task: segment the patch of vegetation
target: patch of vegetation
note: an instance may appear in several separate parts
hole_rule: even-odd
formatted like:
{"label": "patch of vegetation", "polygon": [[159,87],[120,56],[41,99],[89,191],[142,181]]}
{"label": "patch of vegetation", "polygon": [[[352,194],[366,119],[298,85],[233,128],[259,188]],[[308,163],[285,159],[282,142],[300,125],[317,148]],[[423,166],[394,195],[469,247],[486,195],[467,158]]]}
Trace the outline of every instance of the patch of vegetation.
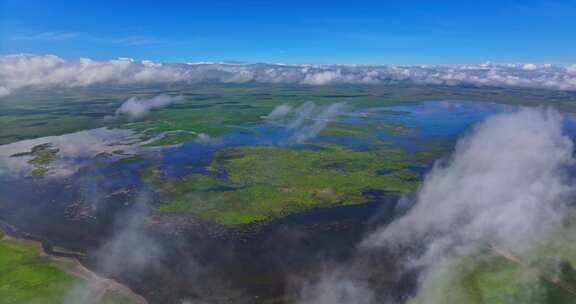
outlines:
{"label": "patch of vegetation", "polygon": [[[40,245],[31,241],[14,239],[4,239],[4,231],[0,230],[0,303],[5,304],[61,304],[65,302],[75,288],[86,286],[87,282],[71,274],[76,266],[73,261],[65,259],[54,260],[47,256],[41,254]],[[116,292],[107,291],[97,304],[128,304],[135,303],[133,299]],[[67,252],[66,250],[58,249],[59,252]]]}
{"label": "patch of vegetation", "polygon": [[374,132],[374,126],[369,124],[354,124],[334,123],[330,123],[323,131],[322,129],[321,135],[330,136],[356,137],[366,137],[371,136]]}
{"label": "patch of vegetation", "polygon": [[58,155],[59,149],[53,147],[52,143],[47,143],[33,146],[30,152],[22,152],[11,155],[10,157],[19,157],[28,156],[32,158],[27,162],[34,167],[30,173],[31,176],[37,177],[41,177],[45,175],[49,172],[49,168],[50,164],[56,160]]}
{"label": "patch of vegetation", "polygon": [[[408,155],[402,150],[390,147],[364,151],[359,151],[333,144],[321,144],[319,149],[293,149],[273,146],[243,147],[228,149],[220,152],[209,168],[214,176],[194,174],[178,180],[164,179],[152,173],[151,168],[143,172],[144,179],[151,183],[156,190],[164,196],[164,202],[159,208],[159,212],[190,212],[205,219],[227,225],[245,224],[269,219],[305,210],[314,207],[326,207],[344,204],[354,204],[366,202],[363,192],[373,189],[395,192],[411,192],[418,186],[420,175],[413,171],[403,168],[407,166],[421,166],[421,164],[410,160]],[[376,172],[382,168],[394,168],[389,174],[380,175]],[[224,174],[225,178],[213,177]]]}
{"label": "patch of vegetation", "polygon": [[60,149],[54,148],[50,142],[45,144],[37,145],[31,149],[30,154],[33,158],[27,162],[37,166],[46,166],[48,165],[57,159],[57,155]]}
{"label": "patch of vegetation", "polygon": [[174,132],[163,135],[162,137],[144,145],[145,146],[164,146],[173,145],[189,141],[196,138],[197,134],[194,132],[185,132]]}
{"label": "patch of vegetation", "polygon": [[574,302],[574,294],[555,283],[551,279],[557,280],[568,286],[576,286],[576,273],[572,267],[565,262],[555,262],[558,272],[547,273],[536,266],[532,268],[520,266],[503,257],[487,251],[483,251],[461,258],[455,258],[444,265],[445,269],[436,271],[426,282],[416,298],[408,303],[413,304],[441,303],[452,304],[458,304],[462,303],[481,304],[489,303],[500,304],[532,303],[547,304],[568,304]]}
{"label": "patch of vegetation", "polygon": [[261,116],[268,112],[262,110],[256,111],[252,109],[244,111],[238,111],[226,110],[218,111],[219,107],[212,107],[213,110],[197,109],[190,109],[185,111],[178,109],[166,109],[153,114],[145,121],[133,123],[123,126],[129,128],[141,131],[146,137],[151,138],[168,133],[157,140],[146,145],[149,146],[173,145],[194,139],[198,134],[203,133],[213,136],[217,136],[235,130],[233,126],[261,120]]}
{"label": "patch of vegetation", "polygon": [[485,248],[461,257],[452,257],[443,265],[432,271],[416,297],[409,304],[434,304],[438,303],[455,304],[465,303],[480,304],[488,303],[501,304],[531,303],[538,304],[566,304],[573,303],[576,296],[576,248],[574,244],[576,240],[576,213],[573,211],[566,215],[561,229],[557,234],[546,240],[538,247],[530,251],[517,255],[516,260],[512,260],[492,250]]}
{"label": "patch of vegetation", "polygon": [[71,288],[81,281],[68,273],[65,266],[50,261],[48,257],[40,256],[38,247],[23,241],[11,240],[0,240],[0,303],[6,303],[23,304],[27,303],[50,304],[60,304]]}
{"label": "patch of vegetation", "polygon": [[37,167],[30,171],[30,176],[35,177],[42,177],[49,173],[49,169],[45,167]]}

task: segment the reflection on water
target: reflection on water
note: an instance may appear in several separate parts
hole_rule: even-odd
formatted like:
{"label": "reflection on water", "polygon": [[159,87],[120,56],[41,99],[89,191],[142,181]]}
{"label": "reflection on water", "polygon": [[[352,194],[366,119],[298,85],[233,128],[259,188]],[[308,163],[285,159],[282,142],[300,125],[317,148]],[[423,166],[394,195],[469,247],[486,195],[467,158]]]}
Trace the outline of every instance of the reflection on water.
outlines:
{"label": "reflection on water", "polygon": [[100,128],[58,136],[52,136],[22,141],[10,144],[0,146],[0,176],[21,178],[30,172],[33,166],[30,162],[33,156],[21,154],[31,151],[34,147],[45,144],[51,144],[52,148],[57,149],[57,159],[49,163],[50,169],[45,175],[55,177],[66,177],[71,175],[78,171],[81,167],[88,166],[94,162],[96,157],[105,155],[112,156],[116,154],[129,155],[140,153],[142,150],[138,144],[140,137],[130,130]]}

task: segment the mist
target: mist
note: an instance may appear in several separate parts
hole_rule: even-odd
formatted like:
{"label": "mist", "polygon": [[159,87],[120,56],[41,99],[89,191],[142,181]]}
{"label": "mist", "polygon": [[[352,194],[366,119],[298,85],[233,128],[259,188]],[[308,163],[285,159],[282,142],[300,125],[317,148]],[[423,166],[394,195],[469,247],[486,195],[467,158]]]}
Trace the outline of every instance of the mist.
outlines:
{"label": "mist", "polygon": [[329,123],[334,121],[348,110],[348,106],[344,103],[336,103],[325,106],[319,106],[312,102],[307,102],[297,107],[284,104],[278,106],[265,118],[268,123],[286,128],[290,133],[287,143],[301,143],[317,136]]}
{"label": "mist", "polygon": [[[368,234],[358,247],[358,259],[362,258],[362,252],[373,250],[401,251],[404,270],[419,269],[419,286],[424,287],[433,285],[442,272],[449,272],[452,266],[448,257],[467,254],[478,249],[494,247],[517,254],[528,252],[550,240],[559,229],[564,214],[576,189],[568,171],[575,164],[572,140],[563,133],[563,116],[554,109],[532,108],[509,113],[496,114],[475,126],[459,140],[451,156],[438,162],[426,176],[414,199],[404,204],[412,205],[405,214],[387,226]],[[367,294],[370,299],[372,291],[351,286],[362,286],[364,282],[355,278],[351,265],[342,265],[327,272],[320,280],[303,288],[301,303],[350,303],[347,299],[365,299]],[[433,299],[427,299],[427,303],[444,303],[447,295],[439,294]],[[333,273],[346,273],[335,278]]]}

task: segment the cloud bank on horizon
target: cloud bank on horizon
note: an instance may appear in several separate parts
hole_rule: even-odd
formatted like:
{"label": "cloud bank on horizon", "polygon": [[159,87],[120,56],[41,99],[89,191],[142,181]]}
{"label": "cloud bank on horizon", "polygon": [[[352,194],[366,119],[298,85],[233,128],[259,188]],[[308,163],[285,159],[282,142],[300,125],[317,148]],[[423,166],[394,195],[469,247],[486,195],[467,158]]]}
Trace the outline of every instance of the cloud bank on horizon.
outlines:
{"label": "cloud bank on horizon", "polygon": [[334,84],[400,84],[463,85],[542,88],[558,90],[576,90],[576,64],[567,66],[524,64],[480,64],[458,65],[304,65],[258,64],[194,63],[160,63],[144,60],[139,62],[129,58],[100,61],[84,58],[76,60],[66,60],[54,55],[17,54],[0,56],[0,97],[8,95],[21,88],[79,87],[102,84],[118,85],[181,82],[195,83],[206,82],[235,83],[279,83],[317,85]]}

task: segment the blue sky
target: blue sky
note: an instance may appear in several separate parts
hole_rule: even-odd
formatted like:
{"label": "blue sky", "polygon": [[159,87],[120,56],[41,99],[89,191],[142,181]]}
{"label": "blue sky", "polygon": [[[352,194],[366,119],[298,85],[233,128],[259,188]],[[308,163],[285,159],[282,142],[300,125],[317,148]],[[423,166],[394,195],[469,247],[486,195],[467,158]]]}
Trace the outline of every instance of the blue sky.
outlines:
{"label": "blue sky", "polygon": [[349,63],[414,64],[427,63],[440,64],[497,62],[576,63],[576,1],[555,0],[551,1],[512,1],[508,0],[460,1],[385,1],[216,1],[60,1],[0,0],[0,53],[26,53],[55,54],[65,58],[88,57],[98,59],[125,57],[163,61],[228,61],[306,63]]}

